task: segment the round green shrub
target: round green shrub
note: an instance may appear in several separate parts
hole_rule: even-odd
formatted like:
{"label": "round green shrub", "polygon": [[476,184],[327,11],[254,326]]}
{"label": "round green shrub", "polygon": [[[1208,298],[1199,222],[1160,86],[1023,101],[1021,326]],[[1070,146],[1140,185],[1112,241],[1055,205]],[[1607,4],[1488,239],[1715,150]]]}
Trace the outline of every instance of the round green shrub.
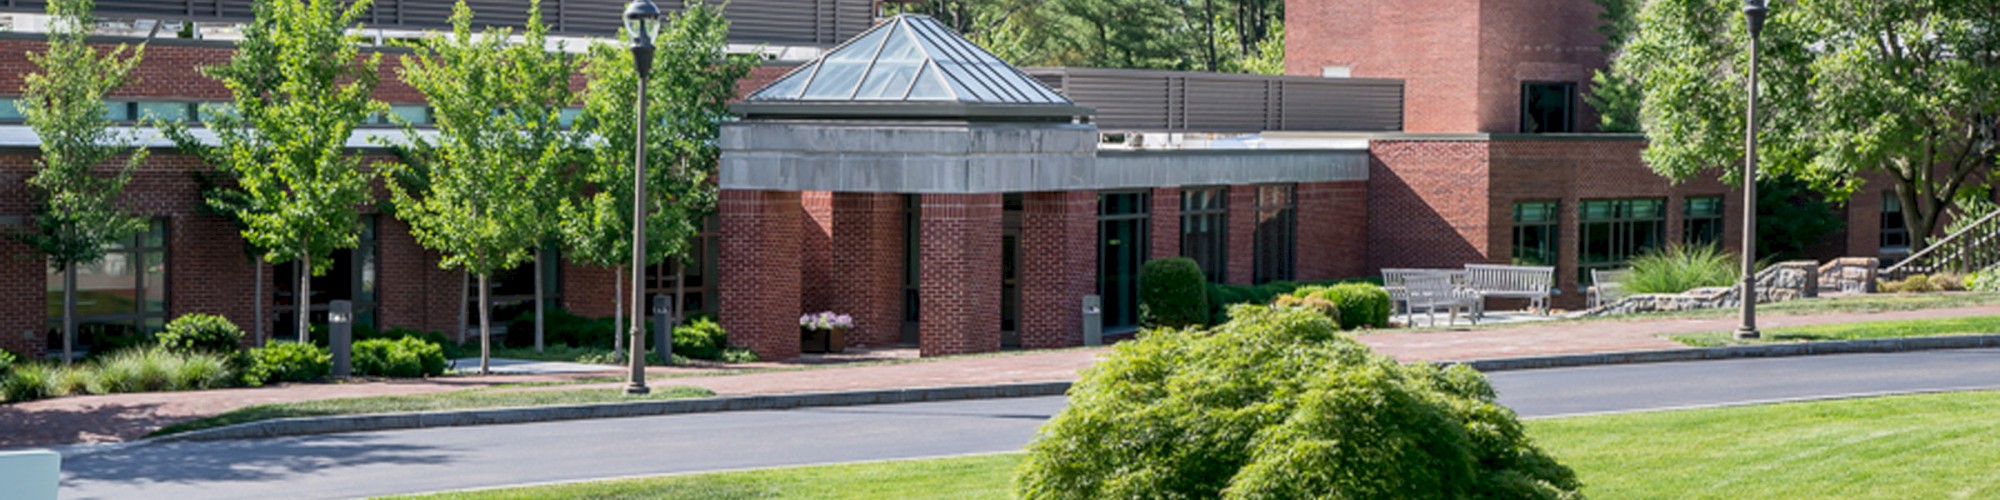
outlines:
{"label": "round green shrub", "polygon": [[352,368],[356,375],[400,378],[415,378],[442,375],[447,364],[442,348],[437,344],[411,337],[396,339],[373,339],[354,343],[352,351]]}
{"label": "round green shrub", "polygon": [[706,318],[699,318],[675,328],[672,336],[673,352],[688,358],[710,360],[722,360],[724,352],[728,347],[726,331],[713,320]]}
{"label": "round green shrub", "polygon": [[1155,330],[1115,346],[1111,354],[1087,372],[1071,391],[1069,407],[1042,428],[1013,482],[1016,495],[1023,498],[1548,498],[1580,495],[1577,476],[1534,445],[1511,410],[1496,404],[1494,391],[1482,375],[1466,367],[1405,366],[1354,341],[1325,316],[1299,309],[1239,306],[1231,310],[1231,322],[1209,330]]}
{"label": "round green shrub", "polygon": [[266,383],[315,381],[326,377],[331,369],[331,356],[326,349],[310,344],[284,342],[250,350],[250,365],[242,378],[247,385],[261,385]]}
{"label": "round green shrub", "polygon": [[157,337],[158,345],[170,351],[184,353],[202,352],[223,354],[236,352],[241,349],[244,333],[238,326],[223,316],[207,314],[185,314],[168,323],[165,328]]}
{"label": "round green shrub", "polygon": [[1184,257],[1173,257],[1153,260],[1143,263],[1139,277],[1139,297],[1141,322],[1146,326],[1176,328],[1205,325],[1208,319],[1206,279],[1199,266],[1194,260]]}
{"label": "round green shrub", "polygon": [[1387,328],[1392,306],[1389,294],[1383,287],[1365,283],[1344,283],[1321,289],[1318,296],[1337,305],[1340,310],[1339,321],[1343,329],[1370,328]]}

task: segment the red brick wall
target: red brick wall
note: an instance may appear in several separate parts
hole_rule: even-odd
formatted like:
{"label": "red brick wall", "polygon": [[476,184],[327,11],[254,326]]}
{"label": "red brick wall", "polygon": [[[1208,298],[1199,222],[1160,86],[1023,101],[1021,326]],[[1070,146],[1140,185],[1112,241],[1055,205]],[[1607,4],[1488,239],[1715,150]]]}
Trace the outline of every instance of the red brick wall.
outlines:
{"label": "red brick wall", "polygon": [[999,194],[924,194],[921,203],[921,221],[920,352],[925,356],[960,354],[998,351],[1001,345],[1000,322],[1002,211],[1003,196]]}
{"label": "red brick wall", "polygon": [[903,315],[904,227],[902,194],[842,193],[832,194],[830,290],[830,309],[854,317],[856,327],[846,334],[849,345],[882,345],[899,342]]}
{"label": "red brick wall", "polygon": [[1029,192],[1023,196],[1021,251],[1021,341],[1024,348],[1044,348],[1078,346],[1082,344],[1081,301],[1085,295],[1095,294],[1095,279],[1097,267],[1097,194],[1091,191]]}
{"label": "red brick wall", "polygon": [[[6,236],[0,236],[0,348],[30,357],[39,357],[45,352],[46,298],[46,260],[31,247]],[[9,232],[31,229],[32,222],[27,217],[32,207],[26,182],[33,174],[32,157],[23,155],[0,155],[0,217],[7,217],[6,222],[0,222],[0,231]]]}
{"label": "red brick wall", "polygon": [[622,267],[602,267],[565,261],[561,276],[564,307],[572,313],[587,317],[611,317],[616,311],[620,296],[630,296],[629,265]]}
{"label": "red brick wall", "polygon": [[1684,200],[1688,197],[1724,195],[1723,246],[1732,251],[1740,248],[1742,205],[1740,192],[1711,177],[1690,180],[1677,185],[1647,168],[1639,156],[1646,143],[1636,140],[1553,141],[1495,141],[1490,143],[1492,185],[1489,199],[1488,248],[1491,263],[1511,260],[1512,236],[1512,206],[1515,201],[1559,200],[1560,224],[1556,280],[1563,293],[1556,298],[1557,307],[1582,307],[1584,298],[1577,270],[1581,248],[1580,211],[1583,199],[1660,198],[1667,199],[1665,237],[1670,244],[1682,240]]}
{"label": "red brick wall", "polygon": [[[1326,66],[1350,66],[1352,77],[1401,79],[1405,81],[1405,131],[1422,133],[1515,132],[1519,129],[1520,84],[1525,81],[1576,81],[1580,94],[1587,91],[1591,71],[1606,64],[1596,30],[1599,7],[1585,0],[1360,0],[1344,1],[1291,2],[1287,6],[1287,75],[1320,76]],[[1576,103],[1578,131],[1595,130],[1596,116],[1580,99]]]}
{"label": "red brick wall", "polygon": [[804,290],[802,306],[807,314],[830,310],[832,306],[834,288],[832,284],[832,248],[831,239],[833,219],[833,193],[826,191],[806,191],[800,193],[802,208],[800,239],[796,240],[802,254],[802,286]]}
{"label": "red brick wall", "polygon": [[[455,338],[464,332],[458,327],[461,290],[467,279],[456,269],[439,268],[440,255],[419,245],[411,234],[407,222],[384,216],[379,222],[378,253],[381,278],[378,287],[379,312],[383,327],[401,327],[445,333]],[[469,315],[465,319],[467,326],[476,328],[478,317]],[[463,289],[476,294],[477,276],[471,276],[474,285]]]}
{"label": "red brick wall", "polygon": [[1575,82],[1578,95],[1574,102],[1577,132],[1597,131],[1597,114],[1580,98],[1589,88],[1593,71],[1607,65],[1602,49],[1603,37],[1596,30],[1602,10],[1594,2],[1586,0],[1481,0],[1479,11],[1479,109],[1479,132],[1508,133],[1520,131],[1521,83],[1526,82]]}
{"label": "red brick wall", "polygon": [[1181,202],[1180,189],[1175,187],[1152,189],[1149,233],[1151,241],[1149,252],[1150,259],[1159,259],[1181,256],[1180,245]]}
{"label": "red brick wall", "polygon": [[1467,132],[1479,129],[1478,110],[1480,63],[1480,0],[1324,0],[1286,4],[1286,74],[1319,77],[1326,66],[1350,66],[1352,77],[1405,79],[1405,107],[1404,130],[1412,132]]}
{"label": "red brick wall", "polygon": [[1250,185],[1229,185],[1226,204],[1227,241],[1226,246],[1226,269],[1224,281],[1231,284],[1251,284],[1254,280],[1254,242],[1256,223],[1256,186]]}
{"label": "red brick wall", "polygon": [[1297,219],[1296,280],[1313,281],[1357,277],[1369,274],[1367,260],[1368,193],[1366,181],[1346,181],[1344,182],[1302,183],[1297,186],[1296,212]]}
{"label": "red brick wall", "polygon": [[1368,249],[1367,274],[1375,274],[1381,268],[1421,267],[1457,267],[1468,262],[1483,262],[1487,258],[1489,214],[1486,202],[1489,188],[1487,168],[1488,142],[1372,141],[1370,177],[1366,186],[1369,203],[1367,231]]}
{"label": "red brick wall", "polygon": [[732,346],[750,349],[765,360],[783,360],[798,357],[801,347],[797,320],[801,313],[801,256],[798,243],[802,226],[799,192],[722,190],[718,202],[721,252],[719,266],[720,323],[726,330]]}

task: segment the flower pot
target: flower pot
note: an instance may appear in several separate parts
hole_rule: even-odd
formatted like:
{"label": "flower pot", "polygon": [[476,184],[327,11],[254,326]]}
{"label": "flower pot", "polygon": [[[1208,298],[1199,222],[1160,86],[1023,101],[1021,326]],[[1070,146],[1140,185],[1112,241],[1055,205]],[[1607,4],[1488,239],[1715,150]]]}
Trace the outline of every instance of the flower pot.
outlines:
{"label": "flower pot", "polygon": [[837,353],[844,352],[845,346],[844,335],[845,329],[817,330],[801,328],[801,351],[808,353]]}

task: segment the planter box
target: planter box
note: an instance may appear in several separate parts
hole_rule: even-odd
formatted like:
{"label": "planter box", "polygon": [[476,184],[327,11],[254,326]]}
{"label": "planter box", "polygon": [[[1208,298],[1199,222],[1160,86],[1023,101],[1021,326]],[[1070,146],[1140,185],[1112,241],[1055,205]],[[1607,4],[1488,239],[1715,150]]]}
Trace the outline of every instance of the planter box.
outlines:
{"label": "planter box", "polygon": [[807,353],[839,353],[844,352],[845,346],[844,335],[846,331],[842,329],[826,330],[813,330],[801,328],[801,351]]}

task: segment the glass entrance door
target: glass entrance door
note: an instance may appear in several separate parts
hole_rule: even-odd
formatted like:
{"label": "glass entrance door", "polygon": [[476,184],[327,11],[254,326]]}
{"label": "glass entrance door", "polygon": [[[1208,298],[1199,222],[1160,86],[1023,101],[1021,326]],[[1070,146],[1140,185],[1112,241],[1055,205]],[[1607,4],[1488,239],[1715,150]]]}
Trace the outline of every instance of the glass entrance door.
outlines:
{"label": "glass entrance door", "polygon": [[1099,259],[1098,292],[1103,298],[1103,328],[1108,332],[1130,329],[1138,324],[1138,277],[1141,266],[1148,256],[1148,192],[1106,193],[1100,195]]}

